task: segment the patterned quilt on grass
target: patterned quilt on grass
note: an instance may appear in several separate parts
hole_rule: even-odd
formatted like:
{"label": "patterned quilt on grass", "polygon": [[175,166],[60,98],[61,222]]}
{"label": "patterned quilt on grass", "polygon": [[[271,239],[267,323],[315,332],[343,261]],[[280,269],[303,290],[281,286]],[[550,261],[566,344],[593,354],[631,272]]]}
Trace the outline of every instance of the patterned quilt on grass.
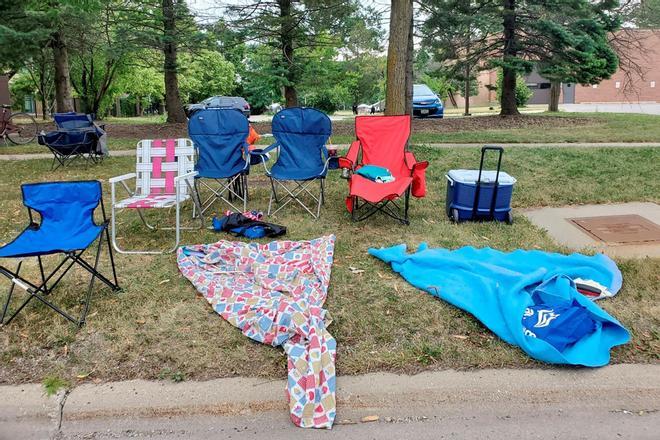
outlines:
{"label": "patterned quilt on grass", "polygon": [[219,315],[238,328],[247,336],[257,341],[274,346],[282,346],[288,357],[288,377],[287,390],[291,419],[299,427],[331,428],[335,417],[335,367],[336,341],[325,328],[331,322],[323,306],[327,293],[332,265],[335,236],[331,235],[308,241],[275,241],[266,244],[235,242],[222,240],[213,244],[182,247],[178,250],[177,259],[179,269],[208,301]]}

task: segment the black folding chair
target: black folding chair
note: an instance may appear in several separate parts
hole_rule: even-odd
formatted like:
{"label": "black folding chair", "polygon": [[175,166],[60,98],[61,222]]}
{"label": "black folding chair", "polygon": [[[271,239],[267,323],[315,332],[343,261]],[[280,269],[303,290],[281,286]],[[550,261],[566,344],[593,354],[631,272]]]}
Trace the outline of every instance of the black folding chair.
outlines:
{"label": "black folding chair", "polygon": [[[71,322],[80,326],[84,325],[89,309],[91,296],[95,280],[99,280],[115,291],[119,289],[108,229],[108,224],[103,203],[101,183],[97,181],[73,181],[26,184],[22,185],[23,203],[27,207],[30,224],[11,242],[0,248],[0,258],[15,258],[36,257],[41,280],[35,282],[29,281],[20,274],[23,261],[19,261],[15,271],[0,265],[0,273],[12,281],[0,320],[0,325],[7,325],[35,298]],[[51,296],[55,288],[75,264],[90,272],[91,278],[82,305],[82,310],[78,319],[52,301]],[[108,279],[97,270],[104,241],[108,248],[113,280]],[[52,254],[60,254],[64,257],[50,274],[46,274],[42,257]],[[16,287],[23,290],[27,296],[10,315],[9,308]],[[94,245],[94,242],[98,242],[93,264],[83,258],[83,254]],[[103,224],[96,224],[93,217],[94,212],[100,204],[103,217]],[[37,212],[41,218],[40,223],[36,223],[33,211]]]}
{"label": "black folding chair", "polygon": [[102,126],[97,126],[94,122],[92,115],[72,113],[57,113],[53,115],[58,130],[38,135],[38,143],[47,147],[54,156],[50,170],[54,170],[62,166],[66,166],[78,159],[84,160],[86,164],[102,162],[105,155],[100,145],[100,139],[105,133]]}

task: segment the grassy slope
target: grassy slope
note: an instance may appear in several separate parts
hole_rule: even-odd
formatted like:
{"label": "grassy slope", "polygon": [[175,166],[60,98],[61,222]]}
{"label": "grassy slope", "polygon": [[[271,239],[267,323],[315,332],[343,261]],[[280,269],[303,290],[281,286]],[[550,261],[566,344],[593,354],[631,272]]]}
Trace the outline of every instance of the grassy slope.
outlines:
{"label": "grassy slope", "polygon": [[[444,214],[444,173],[451,168],[474,167],[479,159],[477,150],[433,150],[421,147],[416,149],[419,158],[431,160],[428,198],[411,201],[412,226],[406,227],[377,216],[358,224],[351,223],[343,206],[346,184],[335,172],[329,176],[327,201],[320,220],[314,221],[294,208],[272,220],[289,227],[288,239],[307,239],[331,232],[337,235],[334,267],[327,305],[333,321],[329,328],[338,341],[338,373],[352,374],[383,370],[411,372],[432,368],[522,367],[539,365],[516,349],[502,342],[467,314],[412,287],[366,253],[368,247],[407,243],[411,249],[423,241],[439,247],[488,246],[508,250],[520,248],[566,251],[518,214],[514,227],[501,224],[449,224]],[[38,381],[48,374],[56,374],[76,382],[76,375],[88,375],[87,379],[165,378],[170,370],[197,379],[236,375],[285,376],[285,362],[280,350],[254,343],[221,319],[178,273],[174,256],[121,256],[116,259],[124,292],[116,296],[105,289],[96,289],[87,326],[79,331],[37,303],[30,306],[20,318],[0,332],[0,382]],[[514,207],[637,200],[659,202],[660,180],[647,178],[657,172],[660,149],[535,149],[521,148],[506,152],[505,169],[520,180],[514,194]],[[632,343],[613,350],[613,362],[656,362],[660,346],[658,310],[660,259],[618,261],[624,276],[624,288],[616,298],[600,303],[632,331]],[[89,168],[74,167],[48,174],[48,160],[12,162],[0,183],[0,241],[8,240],[24,227],[26,219],[20,201],[20,182],[80,178],[106,178],[133,170],[133,158],[111,158],[101,166]],[[169,235],[144,231],[135,216],[124,216],[120,223],[122,244],[140,247],[167,242]],[[266,209],[269,186],[259,171],[250,175],[252,207]],[[81,276],[67,281],[55,297],[70,307],[76,305],[74,292],[85,288],[87,278]],[[231,237],[209,231],[185,231],[183,243],[210,242]],[[0,302],[9,283],[0,279]],[[349,266],[366,270],[361,274],[352,274]]]}

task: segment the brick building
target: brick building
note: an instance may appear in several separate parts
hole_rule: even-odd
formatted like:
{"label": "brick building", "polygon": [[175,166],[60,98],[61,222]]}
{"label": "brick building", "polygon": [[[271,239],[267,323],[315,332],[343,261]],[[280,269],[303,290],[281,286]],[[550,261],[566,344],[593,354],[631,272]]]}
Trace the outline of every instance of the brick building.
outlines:
{"label": "brick building", "polygon": [[[632,72],[628,75],[620,68],[611,78],[596,85],[563,84],[559,103],[569,104],[592,103],[660,103],[660,30],[627,30],[639,40],[639,50],[625,55],[637,62],[642,68],[641,72]],[[497,94],[494,90],[497,78],[496,71],[481,71],[478,77],[479,84],[477,96],[470,97],[471,106],[482,106],[497,105]],[[528,104],[548,104],[550,97],[550,81],[542,77],[537,72],[533,72],[524,78],[527,85],[534,93]],[[459,95],[455,96],[456,104],[460,107],[464,105],[464,99]]]}
{"label": "brick building", "polygon": [[634,72],[628,75],[620,69],[609,79],[592,86],[573,85],[563,84],[563,103],[660,103],[660,30],[637,30],[635,33],[642,48],[641,51],[627,55],[636,61],[643,69],[641,75]]}

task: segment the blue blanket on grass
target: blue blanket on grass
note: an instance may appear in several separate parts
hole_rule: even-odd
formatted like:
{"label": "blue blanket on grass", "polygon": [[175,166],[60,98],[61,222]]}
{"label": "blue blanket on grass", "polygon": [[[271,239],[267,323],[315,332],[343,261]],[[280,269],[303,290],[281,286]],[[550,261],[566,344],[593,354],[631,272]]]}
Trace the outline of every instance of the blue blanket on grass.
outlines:
{"label": "blue blanket on grass", "polygon": [[507,253],[488,248],[464,247],[453,251],[445,249],[431,249],[423,242],[415,254],[408,254],[404,244],[387,248],[369,249],[369,253],[387,263],[411,284],[472,314],[488,328],[508,343],[518,346],[530,356],[543,362],[598,367],[609,363],[611,348],[629,342],[629,332],[615,319],[577,291],[572,279],[579,278],[597,281],[613,293],[620,289],[622,282],[621,274],[614,262],[605,255],[588,256],[579,254],[566,255],[537,251],[518,250]]}

